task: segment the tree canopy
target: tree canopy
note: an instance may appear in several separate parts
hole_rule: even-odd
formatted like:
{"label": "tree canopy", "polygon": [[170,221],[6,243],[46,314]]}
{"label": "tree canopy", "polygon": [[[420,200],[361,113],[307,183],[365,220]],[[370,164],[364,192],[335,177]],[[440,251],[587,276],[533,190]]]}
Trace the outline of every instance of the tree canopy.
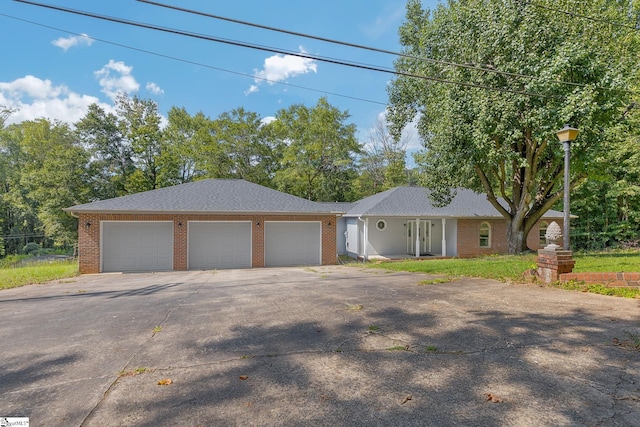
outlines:
{"label": "tree canopy", "polygon": [[[404,55],[396,61],[399,74],[390,87],[389,117],[395,134],[417,116],[419,132],[426,147],[416,159],[427,186],[436,189],[443,204],[450,188],[463,187],[487,193],[488,198],[508,222],[509,252],[526,250],[526,236],[538,219],[562,197],[563,150],[554,133],[567,122],[582,131],[572,148],[571,185],[573,189],[601,166],[599,161],[607,150],[609,130],[617,125],[633,103],[639,75],[639,41],[637,32],[616,23],[634,23],[640,11],[633,1],[596,0],[588,2],[569,0],[528,2],[515,0],[451,0],[432,11],[423,9],[419,0],[408,0],[405,24],[399,30]],[[598,16],[597,22],[558,12],[577,10],[584,16]],[[498,203],[501,197],[507,204]]]}

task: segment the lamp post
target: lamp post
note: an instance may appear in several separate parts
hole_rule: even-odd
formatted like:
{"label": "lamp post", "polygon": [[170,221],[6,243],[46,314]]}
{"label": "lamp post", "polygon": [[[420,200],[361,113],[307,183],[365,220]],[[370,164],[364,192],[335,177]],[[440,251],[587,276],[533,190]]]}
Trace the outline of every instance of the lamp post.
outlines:
{"label": "lamp post", "polygon": [[563,143],[564,153],[564,210],[563,233],[563,250],[570,250],[570,239],[569,237],[570,223],[570,148],[571,144],[576,138],[580,130],[570,127],[567,123],[563,129],[556,132],[558,139]]}

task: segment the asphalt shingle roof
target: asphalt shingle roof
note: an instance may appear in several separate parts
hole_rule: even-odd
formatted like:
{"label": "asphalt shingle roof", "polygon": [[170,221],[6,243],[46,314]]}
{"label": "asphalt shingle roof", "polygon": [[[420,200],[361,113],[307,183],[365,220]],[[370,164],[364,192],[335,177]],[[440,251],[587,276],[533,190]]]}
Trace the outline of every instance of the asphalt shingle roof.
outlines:
{"label": "asphalt shingle roof", "polygon": [[326,206],[243,180],[233,179],[206,179],[198,181],[90,203],[70,207],[64,210],[74,213],[305,213],[327,213],[335,211]]}
{"label": "asphalt shingle roof", "polygon": [[[420,217],[429,216],[455,218],[471,218],[475,217],[490,218],[503,218],[500,214],[487,199],[485,194],[479,194],[467,189],[457,189],[456,194],[448,205],[441,207],[434,207],[429,197],[430,191],[423,187],[415,187],[403,186],[393,188],[366,198],[358,202],[346,212],[345,216],[387,216]],[[562,217],[562,213],[550,210],[543,216],[547,218]]]}

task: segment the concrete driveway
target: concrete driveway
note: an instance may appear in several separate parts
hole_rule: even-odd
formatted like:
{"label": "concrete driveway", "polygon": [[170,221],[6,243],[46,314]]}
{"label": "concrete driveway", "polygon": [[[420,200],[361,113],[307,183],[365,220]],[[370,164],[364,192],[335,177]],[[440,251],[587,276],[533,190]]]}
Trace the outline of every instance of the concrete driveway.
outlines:
{"label": "concrete driveway", "polygon": [[[322,267],[84,276],[50,284],[0,291],[0,336],[2,368],[0,374],[0,416],[28,416],[32,426],[69,426],[384,425],[555,426],[563,425],[620,426],[640,425],[640,352],[634,346],[640,338],[640,301],[475,279],[429,285],[418,284],[428,276],[408,273],[395,273],[350,266]],[[168,385],[157,385],[164,378],[173,381]]]}

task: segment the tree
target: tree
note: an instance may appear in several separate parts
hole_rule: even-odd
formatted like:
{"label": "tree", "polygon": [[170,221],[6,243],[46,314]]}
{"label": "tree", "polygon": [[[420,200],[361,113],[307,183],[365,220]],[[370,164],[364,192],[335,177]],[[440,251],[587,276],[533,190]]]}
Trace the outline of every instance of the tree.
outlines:
{"label": "tree", "polygon": [[218,172],[222,178],[238,178],[266,186],[272,186],[272,181],[280,165],[281,153],[281,145],[278,140],[271,135],[269,126],[264,125],[260,117],[257,113],[247,111],[242,108],[238,108],[221,114],[213,123],[213,136],[219,150],[217,154],[222,155],[222,160],[218,162]]}
{"label": "tree", "polygon": [[[395,136],[414,117],[419,116],[418,129],[426,148],[417,159],[426,184],[436,190],[440,202],[446,202],[449,188],[464,187],[487,193],[489,200],[507,221],[508,251],[512,253],[526,250],[526,236],[542,215],[562,197],[563,152],[554,132],[568,122],[582,131],[572,147],[571,188],[575,188],[598,166],[597,160],[606,147],[606,130],[615,125],[632,101],[632,89],[638,80],[638,33],[616,23],[635,22],[638,11],[633,1],[596,0],[584,3],[570,0],[526,2],[513,0],[452,0],[431,12],[423,10],[418,0],[408,0],[406,22],[400,27],[400,41],[407,55],[396,61],[397,72],[427,76],[439,81],[400,75],[391,84],[389,116]],[[557,12],[578,9],[581,15],[599,17],[595,21]],[[453,66],[441,61],[458,63],[463,66]]]}
{"label": "tree", "polygon": [[35,231],[39,224],[37,217],[37,205],[29,196],[27,189],[22,186],[22,177],[27,165],[27,157],[22,149],[23,130],[21,124],[13,124],[0,131],[0,214],[2,218],[0,222],[0,228],[4,243],[5,254],[18,253],[24,244],[28,242],[29,236],[33,237],[42,233]]}
{"label": "tree", "polygon": [[342,111],[330,105],[323,96],[314,107],[310,108],[300,104],[278,111],[275,121],[270,124],[273,131],[286,146],[283,152],[282,169],[275,173],[275,181],[279,190],[315,201],[347,201],[352,199],[351,183],[356,174],[355,156],[360,153],[360,146],[355,137],[355,125],[345,123],[349,116],[348,111]]}
{"label": "tree", "polygon": [[406,150],[409,135],[403,135],[397,140],[390,132],[385,118],[379,116],[373,126],[369,131],[368,143],[363,148],[363,153],[360,159],[360,174],[354,182],[360,197],[366,197],[388,189],[408,183],[408,172],[406,168]]}
{"label": "tree", "polygon": [[212,134],[213,122],[200,111],[195,116],[191,116],[184,108],[171,107],[168,114],[168,124],[163,133],[163,144],[162,153],[160,157],[161,171],[164,177],[162,181],[173,185],[189,182],[206,175],[206,160],[202,160],[207,149],[213,140]]}
{"label": "tree", "polygon": [[120,131],[129,145],[137,168],[127,179],[127,192],[134,193],[159,188],[169,184],[163,182],[159,165],[159,159],[162,153],[162,136],[160,126],[161,118],[159,114],[157,104],[152,100],[135,97],[130,99],[126,94],[120,94],[116,100]]}
{"label": "tree", "polygon": [[640,245],[640,138],[638,134],[640,117],[636,114],[612,129],[607,147],[601,158],[601,166],[596,174],[592,174],[584,185],[578,188],[571,200],[571,212],[579,217],[574,220],[575,235],[573,239],[574,246],[586,249],[601,249],[622,244]]}
{"label": "tree", "polygon": [[107,113],[98,104],[92,104],[83,118],[78,121],[75,125],[77,137],[84,145],[86,149],[91,155],[92,160],[90,164],[90,179],[94,192],[93,199],[101,200],[128,194],[127,190],[129,178],[135,170],[135,166],[132,156],[132,150],[122,132],[118,118],[115,114]]}
{"label": "tree", "polygon": [[[56,246],[68,246],[77,240],[77,220],[66,213],[61,209],[88,201],[90,191],[87,185],[88,180],[86,175],[89,155],[77,141],[74,134],[66,124],[39,119],[10,126],[8,130],[11,134],[8,139],[16,161],[12,166],[13,174],[10,192],[12,208],[19,212],[20,221],[13,221],[15,227],[21,227],[22,234],[33,234],[37,231],[42,232],[47,239],[51,239]],[[33,218],[34,213],[38,221]]]}

